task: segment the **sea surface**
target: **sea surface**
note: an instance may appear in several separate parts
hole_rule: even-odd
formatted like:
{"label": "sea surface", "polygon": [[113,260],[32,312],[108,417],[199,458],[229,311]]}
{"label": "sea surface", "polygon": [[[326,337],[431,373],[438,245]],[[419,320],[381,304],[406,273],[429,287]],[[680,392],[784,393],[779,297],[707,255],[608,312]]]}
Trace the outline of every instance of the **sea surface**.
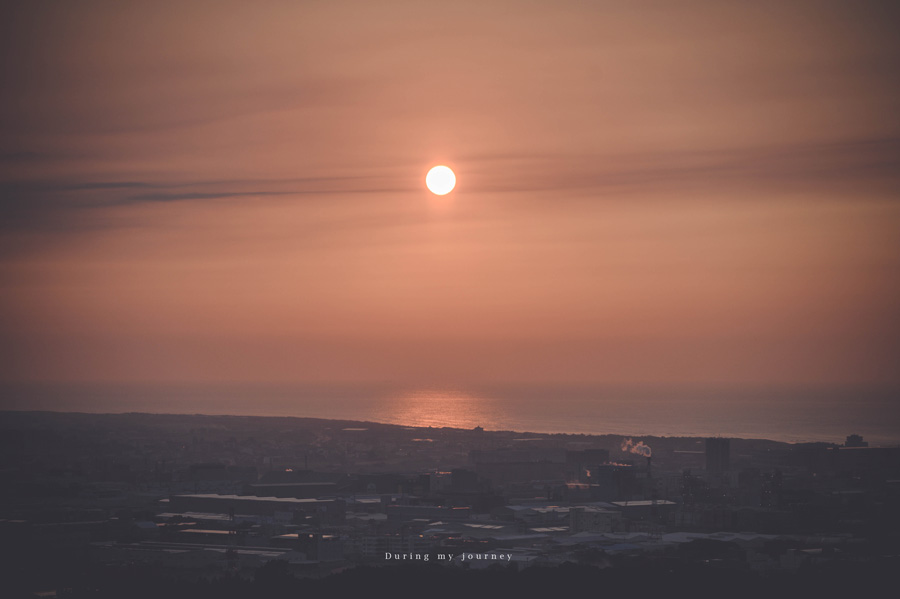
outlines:
{"label": "sea surface", "polygon": [[410,426],[470,428],[532,432],[675,436],[715,436],[769,439],[788,442],[843,442],[848,434],[860,434],[873,445],[900,445],[900,393],[896,390],[861,388],[735,388],[533,387],[513,386],[470,389],[410,387],[379,385],[348,387],[237,384],[225,386],[175,385],[0,385],[0,410],[30,410],[105,413],[144,412],[148,413],[286,416],[377,422]]}

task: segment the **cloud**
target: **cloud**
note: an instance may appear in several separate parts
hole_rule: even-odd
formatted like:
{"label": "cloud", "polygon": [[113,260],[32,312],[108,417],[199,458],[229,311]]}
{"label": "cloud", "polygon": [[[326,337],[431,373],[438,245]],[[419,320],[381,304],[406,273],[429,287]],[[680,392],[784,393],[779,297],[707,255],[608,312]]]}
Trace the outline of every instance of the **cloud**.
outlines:
{"label": "cloud", "polygon": [[694,189],[698,186],[708,188],[726,185],[733,189],[756,190],[762,187],[778,187],[783,190],[802,188],[814,190],[840,183],[853,183],[859,190],[886,185],[896,190],[900,184],[900,138],[885,138],[713,150],[692,150],[605,156],[521,155],[478,156],[469,160],[473,163],[490,165],[502,162],[503,167],[487,166],[479,172],[480,190],[496,192],[515,192],[573,190],[604,192],[613,190],[634,192],[683,189],[687,185]]}
{"label": "cloud", "polygon": [[256,190],[254,191],[232,192],[221,191],[217,192],[198,192],[176,193],[156,193],[133,195],[128,197],[129,200],[147,202],[165,202],[195,200],[204,200],[236,197],[259,196],[276,196],[293,194],[297,192],[285,191],[266,191]]}

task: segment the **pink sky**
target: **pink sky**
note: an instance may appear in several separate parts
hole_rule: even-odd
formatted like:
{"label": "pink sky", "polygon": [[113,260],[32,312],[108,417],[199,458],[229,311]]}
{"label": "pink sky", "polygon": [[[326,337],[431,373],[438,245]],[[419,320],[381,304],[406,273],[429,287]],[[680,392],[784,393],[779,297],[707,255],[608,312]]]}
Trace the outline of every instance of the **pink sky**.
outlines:
{"label": "pink sky", "polygon": [[[896,37],[897,8],[878,2],[645,3],[529,2],[331,2],[30,2],[2,10],[2,96],[0,100],[0,337],[0,380],[11,382],[396,382],[406,384],[534,383],[899,384],[900,355],[900,46]],[[424,189],[424,173],[436,163],[454,167],[459,186],[440,199]]]}

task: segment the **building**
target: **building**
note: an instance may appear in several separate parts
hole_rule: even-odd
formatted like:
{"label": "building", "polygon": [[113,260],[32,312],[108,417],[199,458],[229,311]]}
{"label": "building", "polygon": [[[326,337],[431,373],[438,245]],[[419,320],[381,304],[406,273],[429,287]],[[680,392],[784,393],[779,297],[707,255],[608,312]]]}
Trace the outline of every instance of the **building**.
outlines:
{"label": "building", "polygon": [[622,514],[620,511],[590,506],[572,507],[569,511],[569,528],[572,533],[585,532],[618,532],[626,529],[626,525]]}
{"label": "building", "polygon": [[730,439],[726,438],[706,438],[706,470],[710,473],[718,474],[727,472],[730,468]]}

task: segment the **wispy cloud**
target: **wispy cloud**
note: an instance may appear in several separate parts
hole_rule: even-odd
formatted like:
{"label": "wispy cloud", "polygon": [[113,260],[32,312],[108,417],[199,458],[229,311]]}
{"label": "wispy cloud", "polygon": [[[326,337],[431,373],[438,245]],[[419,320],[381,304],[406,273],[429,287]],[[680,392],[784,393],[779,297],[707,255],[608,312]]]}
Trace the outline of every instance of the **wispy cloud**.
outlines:
{"label": "wispy cloud", "polygon": [[[727,185],[737,189],[750,190],[768,187],[816,189],[838,183],[856,184],[859,189],[892,186],[900,192],[900,137],[774,146],[669,152],[650,152],[639,154],[602,156],[524,155],[479,156],[468,161],[481,166],[478,176],[481,190],[497,192],[521,192],[557,190],[655,192],[662,188],[675,191],[689,184],[691,188]],[[484,166],[499,163],[503,166]]]}

